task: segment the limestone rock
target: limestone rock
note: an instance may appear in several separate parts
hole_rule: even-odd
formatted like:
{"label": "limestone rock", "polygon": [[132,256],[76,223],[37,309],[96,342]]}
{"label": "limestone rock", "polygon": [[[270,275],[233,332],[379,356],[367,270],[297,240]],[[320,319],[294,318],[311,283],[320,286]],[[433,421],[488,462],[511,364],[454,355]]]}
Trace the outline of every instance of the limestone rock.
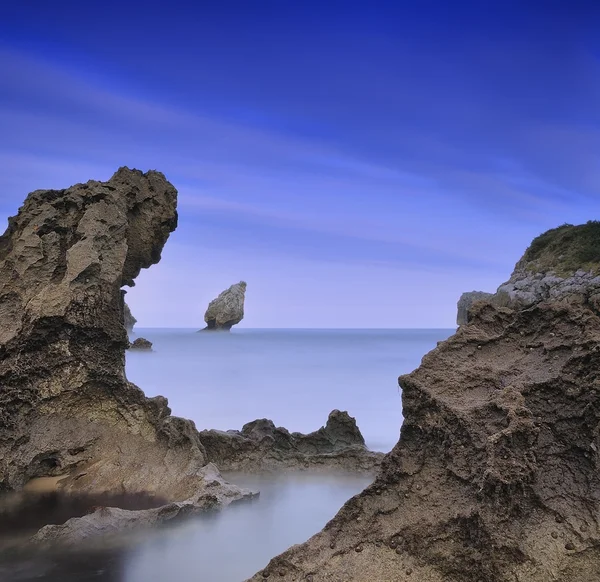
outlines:
{"label": "limestone rock", "polygon": [[237,324],[244,318],[244,303],[247,284],[243,281],[233,285],[223,292],[215,299],[211,301],[205,314],[204,319],[207,325],[205,330],[230,330],[232,326]]}
{"label": "limestone rock", "polygon": [[16,217],[10,218],[7,230],[0,239],[0,490],[20,490],[31,478],[60,476],[59,490],[93,493],[117,491],[124,493],[146,492],[173,501],[187,500],[205,485],[201,469],[206,463],[205,452],[192,422],[171,416],[165,397],[148,398],[125,377],[125,351],[129,343],[123,320],[123,285],[132,285],[140,270],[160,261],[162,248],[177,223],[177,192],[159,171],[142,172],[121,167],[108,182],[91,181],[62,190],[37,190],[28,196]]}
{"label": "limestone rock", "polygon": [[478,291],[464,292],[460,298],[457,305],[457,325],[465,325],[468,321],[468,312],[474,302],[482,300],[489,300],[494,294]]}
{"label": "limestone rock", "polygon": [[124,301],[123,311],[124,321],[124,325],[127,332],[131,334],[136,323],[137,323],[137,319],[133,315],[127,303]]}
{"label": "limestone rock", "polygon": [[139,337],[135,341],[131,343],[129,349],[133,350],[142,351],[152,351],[153,344],[149,340]]}
{"label": "limestone rock", "polygon": [[[243,490],[225,482],[215,466],[208,463],[198,474],[204,479],[204,484],[197,494],[181,502],[175,502],[152,509],[132,511],[114,507],[100,507],[88,515],[69,519],[64,524],[43,526],[30,540],[36,544],[53,545],[76,545],[79,547],[82,542],[119,534],[133,530],[139,530],[226,506],[234,502],[251,499],[258,495],[248,490]],[[122,545],[121,538],[115,538],[115,543]]]}
{"label": "limestone rock", "polygon": [[427,355],[418,370],[401,378],[404,420],[398,445],[386,456],[375,482],[348,502],[318,535],[275,558],[251,580],[258,581],[271,575],[282,581],[299,580],[465,582],[546,582],[550,580],[581,582],[600,579],[600,358],[600,318],[586,306],[559,302],[541,303],[519,311],[479,301],[473,305],[469,323]]}
{"label": "limestone rock", "polygon": [[275,426],[271,420],[261,419],[248,423],[239,431],[228,431],[206,430],[200,432],[200,438],[204,446],[208,459],[216,464],[221,470],[254,472],[259,471],[272,471],[280,469],[331,468],[362,472],[372,472],[379,464],[384,454],[368,450],[355,420],[346,413],[335,410],[330,413],[327,424],[315,432],[307,434],[291,433],[285,428]]}
{"label": "limestone rock", "polygon": [[517,263],[509,280],[499,286],[495,294],[486,294],[482,292],[464,293],[458,303],[457,323],[461,325],[467,322],[469,309],[474,300],[485,300],[500,306],[507,306],[515,308],[525,308],[543,301],[561,301],[588,305],[599,314],[600,282],[600,221],[590,221],[585,224],[576,226],[566,225],[550,230],[535,238],[522,257]]}

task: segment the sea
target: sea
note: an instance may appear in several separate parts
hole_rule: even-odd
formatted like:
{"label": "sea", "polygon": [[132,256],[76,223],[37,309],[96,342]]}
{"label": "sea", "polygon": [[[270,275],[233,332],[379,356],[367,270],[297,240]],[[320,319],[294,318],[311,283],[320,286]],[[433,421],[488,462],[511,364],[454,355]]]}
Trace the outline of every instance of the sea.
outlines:
{"label": "sea", "polygon": [[[197,428],[236,429],[257,418],[267,418],[293,432],[312,432],[324,425],[331,410],[345,410],[355,418],[369,448],[387,453],[398,441],[402,419],[401,395],[397,377],[417,368],[423,356],[455,331],[451,329],[233,329],[230,333],[200,332],[195,329],[136,329],[132,339],[143,337],[153,342],[153,352],[128,351],[126,370],[128,379],[138,385],[149,396],[167,396],[173,414],[194,420]],[[322,529],[348,499],[363,490],[372,480],[365,476],[303,472],[298,474],[264,475],[225,475],[232,483],[262,492],[258,499],[157,531],[119,549],[14,555],[0,552],[0,582],[44,581],[49,582],[241,582],[265,566],[270,559],[294,544],[301,543]],[[64,521],[64,505],[59,518]]]}

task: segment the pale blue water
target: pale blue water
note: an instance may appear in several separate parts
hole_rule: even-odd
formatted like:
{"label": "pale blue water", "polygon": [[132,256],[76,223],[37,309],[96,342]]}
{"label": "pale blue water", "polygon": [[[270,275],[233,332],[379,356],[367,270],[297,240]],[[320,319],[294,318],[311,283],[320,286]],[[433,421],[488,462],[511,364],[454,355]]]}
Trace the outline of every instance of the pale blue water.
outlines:
{"label": "pale blue water", "polygon": [[402,420],[398,375],[412,371],[418,366],[423,355],[435,347],[436,343],[452,334],[454,330],[440,329],[390,330],[279,330],[235,329],[230,333],[198,333],[194,330],[135,329],[135,337],[145,337],[154,343],[154,353],[129,351],[127,358],[127,376],[150,396],[161,394],[167,397],[174,414],[193,419],[198,428],[239,429],[246,423],[257,418],[269,418],[292,431],[309,432],[322,427],[332,409],[346,410],[355,417],[368,445],[375,450],[389,451],[397,441]]}
{"label": "pale blue water", "polygon": [[[402,418],[397,376],[417,368],[423,355],[454,330],[235,330],[229,334],[198,333],[194,330],[136,329],[136,334],[154,342],[154,353],[128,352],[126,375],[149,395],[166,395],[175,414],[193,419],[198,428],[238,429],[249,420],[266,417],[293,431],[311,432],[324,424],[331,409],[345,410],[355,416],[369,446],[386,452],[397,442]],[[0,579],[4,582],[44,581],[49,582],[240,582],[265,566],[272,557],[318,532],[350,497],[368,485],[370,477],[303,473],[274,476],[229,475],[230,481],[262,492],[260,498],[252,503],[233,506],[208,517],[200,517],[172,529],[158,532],[124,551],[94,554],[77,552],[66,555],[37,555],[15,561],[0,554]]]}

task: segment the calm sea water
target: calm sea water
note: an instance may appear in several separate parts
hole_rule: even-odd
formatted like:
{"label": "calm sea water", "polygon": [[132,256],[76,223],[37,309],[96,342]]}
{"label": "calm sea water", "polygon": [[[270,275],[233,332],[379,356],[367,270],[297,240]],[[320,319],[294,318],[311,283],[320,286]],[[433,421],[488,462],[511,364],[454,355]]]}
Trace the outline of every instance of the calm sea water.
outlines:
{"label": "calm sea water", "polygon": [[160,394],[167,397],[174,414],[193,419],[198,428],[239,429],[247,422],[259,418],[268,418],[292,431],[311,432],[322,426],[333,409],[346,410],[355,417],[368,445],[375,450],[389,451],[397,441],[402,420],[400,394],[396,377],[417,368],[423,355],[435,347],[436,342],[450,336],[454,330],[438,329],[392,330],[275,330],[234,329],[231,333],[198,333],[194,330],[136,329],[136,336],[146,338],[154,343],[154,353],[127,352],[127,376],[151,397]]}
{"label": "calm sea water", "polygon": [[[239,429],[247,421],[266,417],[292,431],[311,432],[324,424],[331,409],[346,410],[355,417],[370,448],[387,451],[397,442],[402,418],[397,376],[417,367],[423,355],[454,330],[236,330],[228,334],[198,333],[194,330],[136,329],[136,336],[145,337],[154,343],[154,353],[128,352],[126,375],[150,396],[161,394],[168,398],[174,414],[193,419],[198,428]],[[159,531],[123,551],[31,555],[19,558],[0,554],[0,581],[5,582],[40,580],[47,582],[240,582],[264,566],[270,558],[319,531],[347,500],[370,483],[366,477],[302,473],[297,475],[268,476],[226,475],[233,482],[262,492],[259,500],[234,506],[210,516],[195,519],[174,528]]]}

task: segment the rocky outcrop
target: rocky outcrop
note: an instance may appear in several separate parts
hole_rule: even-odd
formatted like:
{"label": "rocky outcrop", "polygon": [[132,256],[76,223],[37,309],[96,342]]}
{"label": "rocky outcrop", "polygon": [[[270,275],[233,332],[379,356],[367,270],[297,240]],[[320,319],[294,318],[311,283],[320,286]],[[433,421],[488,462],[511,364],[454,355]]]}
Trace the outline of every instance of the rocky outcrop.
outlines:
{"label": "rocky outcrop", "polygon": [[165,397],[148,398],[125,377],[125,351],[129,344],[123,321],[123,285],[131,286],[141,269],[159,262],[163,245],[177,224],[177,191],[160,172],[142,172],[121,167],[108,182],[91,181],[62,190],[39,190],[30,194],[0,240],[0,490],[19,490],[32,478],[55,476],[61,492],[98,493],[117,491],[124,493],[146,492],[173,501],[187,500],[207,486],[202,471],[208,460],[193,422],[171,416]]}
{"label": "rocky outcrop", "polygon": [[[32,537],[31,541],[37,544],[50,545],[78,545],[87,540],[94,540],[127,532],[134,529],[138,530],[170,522],[229,505],[242,499],[248,500],[258,495],[247,490],[242,490],[225,482],[214,465],[208,464],[200,472],[206,485],[195,495],[184,501],[170,503],[156,508],[134,511],[113,507],[98,507],[93,512],[81,517],[74,517],[59,525],[47,525],[42,528]],[[124,541],[120,538],[115,538],[115,542],[122,546]]]}
{"label": "rocky outcrop", "polygon": [[494,294],[480,291],[464,292],[460,298],[457,305],[457,325],[462,325],[467,323],[468,319],[468,312],[471,307],[476,301],[485,300],[490,300]]}
{"label": "rocky outcrop", "polygon": [[575,226],[567,224],[550,230],[535,238],[515,267],[510,279],[499,286],[495,294],[488,294],[481,292],[472,292],[463,294],[458,303],[457,324],[461,325],[468,322],[470,306],[476,301],[485,300],[500,306],[510,306],[516,308],[524,308],[543,301],[562,301],[586,305],[600,314],[600,221],[590,221],[586,224]]}
{"label": "rocky outcrop", "polygon": [[126,331],[131,334],[136,323],[137,323],[137,319],[133,315],[127,303],[125,301],[123,307],[123,312],[124,324]]}
{"label": "rocky outcrop", "polygon": [[427,355],[418,370],[399,379],[402,389],[404,421],[399,442],[385,460],[374,484],[349,501],[319,535],[272,560],[253,580],[261,580],[271,575],[280,580],[360,580],[444,582],[546,582],[551,579],[578,582],[600,579],[600,318],[585,306],[562,303],[540,303],[524,310],[514,310],[480,302],[473,305],[470,322]]}
{"label": "rocky outcrop", "polygon": [[238,471],[251,472],[309,468],[313,470],[320,467],[330,469],[335,468],[348,471],[371,472],[377,467],[383,458],[383,454],[369,451],[354,419],[345,412],[334,410],[330,414],[325,426],[310,434],[291,433],[285,428],[275,426],[271,420],[264,419],[256,420],[245,425],[241,431],[228,431],[206,430],[199,433],[208,459],[224,471]]}
{"label": "rocky outcrop", "polygon": [[204,319],[207,325],[205,330],[224,331],[230,330],[232,326],[237,324],[244,318],[244,307],[245,295],[247,284],[243,281],[233,285],[223,292],[215,299],[211,301],[205,314]]}
{"label": "rocky outcrop", "polygon": [[139,351],[152,351],[153,345],[150,341],[144,338],[138,338],[130,344],[129,349]]}

